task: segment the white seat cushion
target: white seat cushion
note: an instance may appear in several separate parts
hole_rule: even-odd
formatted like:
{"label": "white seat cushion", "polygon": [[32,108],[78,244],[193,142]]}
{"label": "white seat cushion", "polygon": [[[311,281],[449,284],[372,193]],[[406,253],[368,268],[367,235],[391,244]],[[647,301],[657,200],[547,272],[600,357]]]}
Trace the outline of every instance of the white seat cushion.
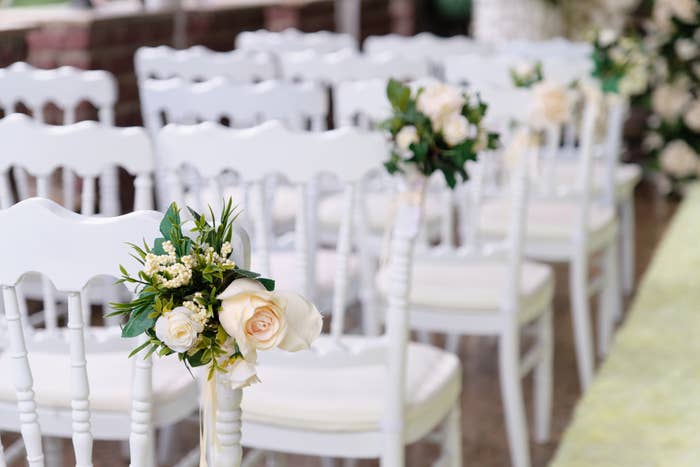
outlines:
{"label": "white seat cushion", "polygon": [[[263,364],[259,366],[259,376],[262,382],[245,390],[242,405],[244,421],[301,429],[327,431],[346,431],[350,432],[379,430],[384,413],[384,400],[389,374],[384,363],[371,364],[365,363],[358,366],[333,365],[318,367],[305,367],[294,366],[292,353],[286,364],[273,366]],[[407,425],[426,416],[441,412],[446,414],[459,396],[461,385],[461,373],[459,359],[455,356],[433,347],[412,343],[408,345],[406,380],[406,421]],[[375,338],[368,341],[378,343]],[[321,340],[329,338],[322,335]]]}
{"label": "white seat cushion", "polygon": [[[297,253],[293,250],[285,250],[283,251],[272,251],[270,255],[270,276],[276,280],[276,289],[283,290],[294,290],[298,288],[297,279],[299,275]],[[331,293],[333,290],[336,271],[337,254],[333,249],[319,248],[316,254],[316,266],[317,290],[322,293]],[[349,281],[353,281],[357,278],[359,265],[356,255],[350,255],[348,274]],[[251,258],[251,269],[258,272],[261,268],[260,256],[254,252]]]}
{"label": "white seat cushion", "polygon": [[[631,163],[618,164],[615,173],[615,188],[618,199],[623,198],[632,194],[637,184],[641,181],[642,173],[640,165]],[[568,187],[575,186],[579,178],[580,171],[578,161],[572,160],[562,160],[557,162],[554,178],[560,186]],[[594,165],[591,179],[594,189],[598,191],[603,190],[605,182],[606,168],[603,161],[596,161]]]}
{"label": "white seat cushion", "polygon": [[[367,227],[376,232],[383,232],[387,225],[393,220],[394,214],[396,194],[389,192],[370,192],[365,195],[364,199],[366,210]],[[343,214],[343,194],[335,194],[322,199],[319,204],[319,221],[321,226],[330,230],[338,230]],[[438,194],[430,192],[426,195],[425,210],[425,221],[430,233],[434,232],[435,226],[439,225],[443,208]]]}
{"label": "white seat cushion", "polygon": [[[91,410],[128,413],[131,411],[132,392],[132,372],[136,357],[128,358],[128,352],[113,352],[87,353],[87,367],[90,390],[89,398]],[[71,394],[70,387],[70,363],[68,353],[50,353],[29,351],[30,365],[33,377],[36,402],[41,407],[49,408],[70,409]],[[182,363],[174,355],[167,358],[153,358],[153,401],[155,406],[171,403],[184,398],[196,403],[198,390],[196,382]],[[14,403],[16,399],[13,377],[14,369],[12,359],[8,352],[3,352],[0,359],[0,401]]]}
{"label": "white seat cushion", "polygon": [[[428,308],[452,309],[464,312],[494,312],[499,310],[502,304],[503,295],[507,289],[507,261],[496,259],[459,259],[415,258],[413,266],[410,300],[412,304]],[[522,266],[521,275],[521,313],[528,314],[540,312],[552,300],[554,287],[553,275],[550,267],[543,264],[525,261]],[[388,289],[388,268],[384,267],[378,272],[377,285],[382,295],[386,296]]]}
{"label": "white seat cushion", "polygon": [[[568,242],[572,237],[580,210],[578,203],[574,200],[533,199],[528,203],[527,212],[527,241],[553,241]],[[489,236],[502,237],[508,233],[510,226],[510,215],[511,205],[510,200],[498,198],[484,202],[480,208],[479,225],[480,232]],[[614,234],[616,226],[614,210],[593,205],[589,208],[589,238],[591,245],[595,245]]]}

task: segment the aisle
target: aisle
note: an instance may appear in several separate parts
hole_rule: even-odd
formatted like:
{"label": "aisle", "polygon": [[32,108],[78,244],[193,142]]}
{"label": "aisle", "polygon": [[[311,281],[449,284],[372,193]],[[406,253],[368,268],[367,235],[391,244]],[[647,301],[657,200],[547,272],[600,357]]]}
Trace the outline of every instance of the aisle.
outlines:
{"label": "aisle", "polygon": [[562,444],[550,467],[679,467],[700,465],[700,295],[700,186],[696,186],[686,198],[658,249],[642,282],[625,324],[618,334],[608,359],[604,364],[590,390],[578,406],[572,424],[565,434]]}

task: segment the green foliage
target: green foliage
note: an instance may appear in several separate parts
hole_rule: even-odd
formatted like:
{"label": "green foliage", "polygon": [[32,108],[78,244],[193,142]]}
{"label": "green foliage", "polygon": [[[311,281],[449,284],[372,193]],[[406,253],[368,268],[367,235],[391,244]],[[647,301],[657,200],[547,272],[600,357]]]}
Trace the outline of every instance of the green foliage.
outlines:
{"label": "green foliage", "polygon": [[520,74],[516,68],[512,68],[509,70],[510,76],[514,86],[520,88],[530,88],[535,84],[542,81],[543,79],[542,63],[538,61],[534,64],[530,73]]}

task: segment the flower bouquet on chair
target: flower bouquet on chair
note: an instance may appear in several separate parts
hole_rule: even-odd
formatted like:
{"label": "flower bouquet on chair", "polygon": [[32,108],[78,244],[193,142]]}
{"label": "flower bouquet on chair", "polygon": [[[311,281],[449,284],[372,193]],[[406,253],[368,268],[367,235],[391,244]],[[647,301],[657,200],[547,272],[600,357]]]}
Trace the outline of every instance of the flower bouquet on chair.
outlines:
{"label": "flower bouquet on chair", "polygon": [[[188,208],[193,221],[185,230],[176,203],[171,204],[160,225],[161,238],[156,238],[153,245],[131,245],[135,252],[133,256],[143,268],[134,276],[121,266],[121,282],[135,286],[136,296],[131,302],[113,304],[116,314],[128,315],[121,335],[126,338],[141,336],[143,341],[129,356],[144,352],[146,358],[155,353],[162,357],[175,354],[187,368],[205,367],[207,371],[204,393],[203,412],[212,420],[216,418],[216,386],[225,391],[237,391],[235,411],[240,409],[240,389],[258,381],[256,371],[257,351],[278,348],[292,352],[308,349],[321,332],[322,317],[314,305],[296,293],[275,291],[275,282],[256,273],[242,268],[231,259],[233,251],[232,240],[237,213],[229,198],[217,219],[212,211],[208,217]],[[227,459],[228,465],[236,466],[240,460]],[[214,431],[216,425],[209,423]],[[213,431],[209,436],[215,438]]]}
{"label": "flower bouquet on chair", "polygon": [[621,94],[628,97],[640,94],[646,91],[649,79],[649,55],[645,50],[641,41],[630,36],[620,36],[613,30],[605,29],[593,34],[591,41],[593,46],[592,58],[594,67],[592,75],[600,81],[602,91],[606,93]]}
{"label": "flower bouquet on chair", "polygon": [[509,69],[509,73],[514,87],[521,88],[530,88],[537,83],[543,81],[544,77],[542,69],[542,63],[539,61],[531,61],[523,60],[515,65],[515,66]]}
{"label": "flower bouquet on chair", "polygon": [[485,131],[482,122],[488,106],[476,95],[471,95],[455,87],[441,83],[431,84],[412,93],[411,88],[395,80],[390,80],[387,87],[387,96],[392,108],[392,116],[380,125],[390,132],[394,146],[389,160],[384,164],[390,174],[401,173],[406,174],[410,178],[415,175],[425,178],[437,171],[441,171],[449,188],[455,188],[459,177],[463,182],[468,179],[466,163],[471,160],[476,160],[480,151],[497,148],[499,135]]}

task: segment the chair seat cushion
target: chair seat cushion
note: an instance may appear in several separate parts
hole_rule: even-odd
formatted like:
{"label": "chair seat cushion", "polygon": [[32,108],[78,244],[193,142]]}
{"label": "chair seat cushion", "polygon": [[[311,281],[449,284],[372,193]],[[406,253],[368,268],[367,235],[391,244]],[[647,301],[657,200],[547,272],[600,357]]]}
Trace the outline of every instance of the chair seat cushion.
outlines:
{"label": "chair seat cushion", "polygon": [[[631,163],[620,163],[615,170],[615,186],[616,194],[618,198],[631,195],[637,184],[641,181],[642,175],[641,167],[637,164]],[[559,185],[567,187],[574,186],[578,180],[580,171],[578,161],[566,159],[557,162],[555,179]],[[606,169],[603,161],[596,161],[594,165],[591,179],[594,189],[598,191],[604,189]]]}
{"label": "chair seat cushion", "polygon": [[[276,289],[283,290],[297,290],[300,284],[297,280],[299,274],[297,253],[293,250],[285,250],[281,251],[271,251],[270,256],[270,276],[276,280]],[[337,253],[333,250],[326,248],[318,248],[316,255],[316,282],[318,291],[332,293],[336,272]],[[356,255],[350,255],[348,277],[350,281],[354,281],[358,274],[359,263]],[[251,257],[251,269],[255,271],[261,271],[260,255],[254,252]]]}
{"label": "chair seat cushion", "polygon": [[[87,369],[90,388],[90,404],[91,410],[127,413],[131,412],[132,391],[132,373],[136,357],[129,358],[126,351],[87,353]],[[29,352],[29,360],[34,382],[35,400],[40,407],[70,409],[71,398],[69,357],[66,348],[66,353]],[[196,382],[181,362],[173,356],[167,358],[153,358],[153,401],[155,406],[171,403],[183,398],[196,403],[198,393]],[[16,399],[13,377],[14,371],[12,359],[7,351],[0,354],[0,374],[4,375],[0,380],[0,401],[14,403]]]}
{"label": "chair seat cushion", "polygon": [[[494,312],[500,309],[504,294],[507,290],[507,278],[508,266],[506,260],[494,259],[467,259],[419,258],[414,259],[410,299],[412,304],[424,307],[447,309],[465,312]],[[520,291],[521,301],[521,313],[539,313],[552,300],[554,287],[553,275],[550,267],[540,263],[525,261],[522,266]],[[379,271],[377,278],[377,285],[381,294],[386,296],[388,289],[388,266]]]}
{"label": "chair seat cushion", "polygon": [[[346,431],[350,432],[379,430],[384,413],[384,402],[389,375],[383,359],[378,356],[375,363],[359,363],[355,365],[330,365],[301,367],[293,365],[295,354],[290,354],[284,365],[277,361],[275,366],[262,364],[258,367],[261,383],[246,389],[242,404],[244,421],[301,429],[323,431]],[[414,421],[439,412],[447,413],[459,396],[461,383],[460,363],[457,357],[439,349],[421,344],[409,343],[407,352],[406,391],[406,423],[410,425]],[[367,342],[386,347],[380,339],[361,339]],[[326,335],[319,340],[329,339]]]}
{"label": "chair seat cushion", "polygon": [[[366,219],[368,228],[376,232],[382,232],[392,222],[394,215],[396,194],[391,192],[372,192],[365,194],[364,199]],[[333,194],[321,200],[319,204],[319,221],[321,226],[330,230],[339,228],[343,213],[343,194]],[[428,192],[425,203],[425,221],[430,233],[434,231],[436,225],[439,225],[443,209],[440,198],[439,193]]]}
{"label": "chair seat cushion", "polygon": [[[527,241],[569,241],[572,237],[580,210],[577,200],[532,199],[527,205]],[[499,198],[485,201],[480,208],[479,223],[479,229],[481,233],[500,237],[506,235],[510,227],[510,215],[511,205],[510,200]],[[615,212],[611,209],[592,205],[589,210],[589,223],[588,228],[591,244],[596,244],[601,238],[605,238],[614,233],[616,224]]]}

